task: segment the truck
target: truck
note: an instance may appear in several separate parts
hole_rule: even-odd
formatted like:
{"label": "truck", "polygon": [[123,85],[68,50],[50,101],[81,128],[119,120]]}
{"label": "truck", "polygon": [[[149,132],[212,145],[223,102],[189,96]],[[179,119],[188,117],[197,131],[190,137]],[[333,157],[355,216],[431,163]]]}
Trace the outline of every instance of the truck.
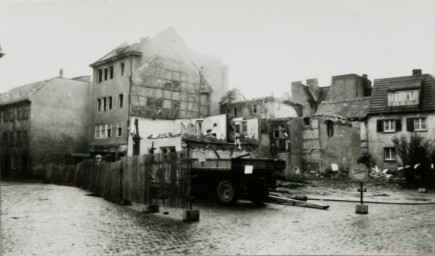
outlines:
{"label": "truck", "polygon": [[261,204],[267,200],[270,188],[276,185],[276,178],[285,168],[286,163],[282,160],[259,158],[250,158],[236,157],[225,159],[219,158],[197,159],[192,159],[191,176],[191,193],[194,199],[198,198],[211,197],[217,198],[222,204],[233,204],[239,199],[245,199],[250,200],[256,204]]}

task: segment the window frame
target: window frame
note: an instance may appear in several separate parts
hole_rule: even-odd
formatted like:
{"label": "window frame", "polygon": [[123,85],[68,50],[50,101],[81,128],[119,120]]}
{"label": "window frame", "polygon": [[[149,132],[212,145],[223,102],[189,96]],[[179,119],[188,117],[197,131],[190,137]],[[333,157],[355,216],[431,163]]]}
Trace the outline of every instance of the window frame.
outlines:
{"label": "window frame", "polygon": [[[383,132],[389,133],[390,132],[396,132],[396,120],[390,119],[386,120],[383,120]],[[389,124],[388,126],[385,124]]]}
{"label": "window frame", "polygon": [[385,147],[384,150],[384,161],[389,162],[393,162],[397,161],[397,151],[395,147]]}
{"label": "window frame", "polygon": [[123,122],[117,122],[116,129],[117,127],[116,132],[116,137],[122,137],[123,129]]}
{"label": "window frame", "polygon": [[124,107],[124,93],[122,93],[118,95],[118,108],[120,108],[120,109]]}
{"label": "window frame", "polygon": [[422,117],[416,117],[418,118],[413,118],[413,123],[414,131],[427,131],[426,120],[426,118]]}

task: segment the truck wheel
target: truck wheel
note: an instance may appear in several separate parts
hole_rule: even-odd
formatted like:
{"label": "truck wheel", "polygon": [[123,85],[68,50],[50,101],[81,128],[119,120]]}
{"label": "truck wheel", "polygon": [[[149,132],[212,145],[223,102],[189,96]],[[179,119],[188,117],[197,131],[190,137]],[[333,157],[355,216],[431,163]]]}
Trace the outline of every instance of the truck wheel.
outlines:
{"label": "truck wheel", "polygon": [[225,204],[230,204],[236,202],[237,198],[236,193],[237,192],[235,187],[234,183],[227,180],[224,180],[220,182],[217,187],[217,194],[219,201]]}

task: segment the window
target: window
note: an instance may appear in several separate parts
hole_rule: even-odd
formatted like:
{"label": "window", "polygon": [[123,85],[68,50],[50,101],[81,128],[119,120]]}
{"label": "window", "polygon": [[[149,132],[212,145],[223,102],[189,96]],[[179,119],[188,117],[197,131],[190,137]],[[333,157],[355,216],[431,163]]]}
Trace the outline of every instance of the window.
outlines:
{"label": "window", "polygon": [[388,148],[384,148],[384,160],[387,161],[396,161],[396,148],[390,147],[386,147]]}
{"label": "window", "polygon": [[273,126],[273,134],[274,138],[285,138],[286,136],[286,129],[285,125],[275,125],[277,126]]}
{"label": "window", "polygon": [[107,80],[108,76],[108,70],[106,67],[104,70],[104,80]]}
{"label": "window", "polygon": [[240,126],[240,124],[236,124],[235,128],[235,132],[238,133],[242,132],[241,131]]}
{"label": "window", "polygon": [[112,137],[112,124],[106,124],[107,135],[107,139],[108,138]]}
{"label": "window", "polygon": [[100,112],[102,111],[102,100],[101,99],[97,99],[97,111]]}
{"label": "window", "polygon": [[197,120],[196,123],[196,133],[197,135],[201,135],[202,134],[203,120]]}
{"label": "window", "polygon": [[234,108],[233,111],[234,116],[237,116],[237,108]]}
{"label": "window", "polygon": [[257,105],[253,105],[253,112],[256,113],[257,113]]}
{"label": "window", "polygon": [[23,131],[22,134],[22,140],[23,144],[28,144],[28,132],[27,131]]}
{"label": "window", "polygon": [[123,108],[124,102],[124,94],[119,94],[118,97],[118,108]]}
{"label": "window", "polygon": [[17,120],[19,120],[23,119],[23,108],[21,107],[20,106],[17,110]]}
{"label": "window", "polygon": [[124,76],[124,73],[125,65],[123,61],[120,65],[121,72],[121,76]]}
{"label": "window", "polygon": [[328,138],[329,138],[333,137],[334,133],[334,125],[332,121],[330,120],[329,119],[326,123],[327,127],[326,126],[327,130],[327,134]]}
{"label": "window", "polygon": [[304,125],[306,126],[310,126],[311,124],[311,119],[308,117],[304,117],[306,118],[303,118]]}
{"label": "window", "polygon": [[248,133],[247,122],[245,121],[243,122],[242,123],[242,131],[240,132],[244,133],[245,137]]}
{"label": "window", "polygon": [[117,125],[117,131],[116,135],[117,137],[121,137],[122,136],[122,132],[123,124],[122,122],[118,122]]}
{"label": "window", "polygon": [[8,133],[7,132],[3,132],[2,137],[2,143],[3,145],[7,145],[8,141]]}
{"label": "window", "polygon": [[107,111],[107,106],[108,108],[107,101],[107,97],[103,97],[105,98],[102,98],[103,102],[103,111]]}
{"label": "window", "polygon": [[414,130],[418,131],[421,130],[426,130],[426,127],[425,118],[415,118],[414,121]]}
{"label": "window", "polygon": [[98,69],[98,83],[102,82],[103,78],[103,73],[102,69]]}
{"label": "window", "polygon": [[29,113],[29,107],[27,106],[26,105],[23,109],[23,119],[28,119]]}
{"label": "window", "polygon": [[106,138],[106,125],[101,124],[100,127],[100,138]]}
{"label": "window", "polygon": [[100,138],[100,127],[101,126],[97,125],[95,127],[95,137],[96,139]]}
{"label": "window", "polygon": [[112,96],[107,97],[108,99],[108,110],[111,110],[112,108]]}
{"label": "window", "polygon": [[388,106],[396,106],[411,105],[415,105],[419,103],[419,90],[406,90],[402,91],[388,92]]}
{"label": "window", "polygon": [[396,129],[395,125],[395,121],[393,120],[384,120],[384,128],[384,132],[394,132]]}
{"label": "window", "polygon": [[114,71],[113,66],[111,66],[109,67],[110,73],[110,79],[114,79],[113,78]]}
{"label": "window", "polygon": [[3,118],[3,122],[8,122],[9,120],[9,113],[7,110],[5,113],[4,111]]}

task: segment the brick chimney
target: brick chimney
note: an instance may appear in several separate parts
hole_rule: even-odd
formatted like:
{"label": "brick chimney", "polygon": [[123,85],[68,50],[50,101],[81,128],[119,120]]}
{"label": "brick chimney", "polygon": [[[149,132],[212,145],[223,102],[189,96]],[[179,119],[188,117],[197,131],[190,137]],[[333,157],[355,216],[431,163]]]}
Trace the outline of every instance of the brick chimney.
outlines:
{"label": "brick chimney", "polygon": [[413,77],[414,76],[418,75],[422,75],[422,70],[420,69],[413,69],[412,72]]}
{"label": "brick chimney", "polygon": [[63,71],[62,67],[59,71],[59,77],[62,78],[63,78]]}

